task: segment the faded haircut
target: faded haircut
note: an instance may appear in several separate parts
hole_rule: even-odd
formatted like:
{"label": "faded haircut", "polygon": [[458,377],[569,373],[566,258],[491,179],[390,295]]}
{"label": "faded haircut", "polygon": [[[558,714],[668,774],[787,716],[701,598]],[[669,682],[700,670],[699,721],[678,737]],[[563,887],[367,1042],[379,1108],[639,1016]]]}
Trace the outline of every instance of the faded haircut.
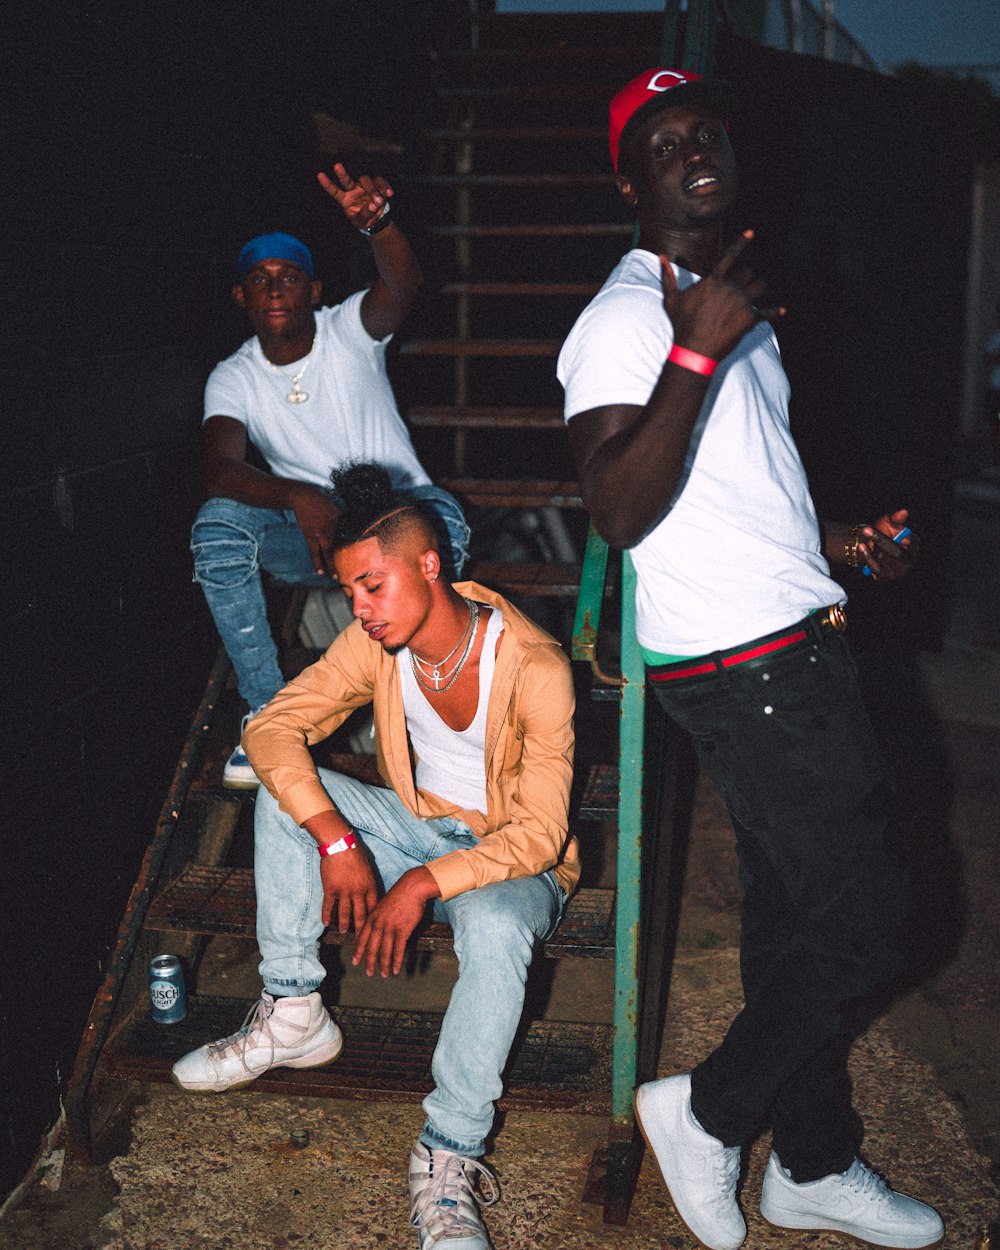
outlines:
{"label": "faded haircut", "polygon": [[342,509],[333,536],[333,550],[338,551],[369,538],[375,537],[382,548],[392,548],[408,530],[418,529],[427,549],[440,550],[433,519],[425,505],[409,499],[394,489],[389,475],[381,465],[368,462],[353,462],[333,471],[331,475],[332,492]]}

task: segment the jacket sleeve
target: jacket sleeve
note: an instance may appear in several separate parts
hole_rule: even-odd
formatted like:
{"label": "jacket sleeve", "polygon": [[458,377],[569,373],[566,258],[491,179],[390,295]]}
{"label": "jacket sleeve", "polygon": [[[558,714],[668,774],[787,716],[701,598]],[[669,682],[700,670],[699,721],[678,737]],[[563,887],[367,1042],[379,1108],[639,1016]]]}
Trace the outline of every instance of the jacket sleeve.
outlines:
{"label": "jacket sleeve", "polygon": [[242,738],[245,752],[258,777],[286,813],[299,824],[320,812],[335,809],[320,781],[308,747],[329,737],[354,709],[372,702],[374,686],[374,650],[356,621],[336,638],[322,658],[289,683],[249,722]]}
{"label": "jacket sleeve", "polygon": [[573,761],[575,696],[569,662],[556,646],[537,647],[521,667],[493,766],[487,783],[495,797],[495,809],[488,814],[492,826],[473,848],[452,852],[427,864],[445,900],[465,891],[493,883],[537,875],[555,866],[565,854],[568,838],[568,813]]}

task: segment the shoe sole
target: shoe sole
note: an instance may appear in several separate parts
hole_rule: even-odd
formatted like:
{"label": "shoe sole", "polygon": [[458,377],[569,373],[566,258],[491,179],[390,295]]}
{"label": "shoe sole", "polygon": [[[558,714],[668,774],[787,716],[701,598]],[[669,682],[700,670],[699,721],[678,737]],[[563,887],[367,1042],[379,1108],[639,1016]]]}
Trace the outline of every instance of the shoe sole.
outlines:
{"label": "shoe sole", "polygon": [[227,778],[223,777],[222,784],[224,788],[235,790],[256,790],[261,784],[258,778],[252,781],[246,780]]}
{"label": "shoe sole", "polygon": [[708,1250],[717,1250],[706,1242],[687,1224],[674,1199],[669,1186],[664,1178],[662,1168],[657,1157],[656,1152],[642,1123],[637,1094],[633,1096],[633,1104],[635,1119],[646,1145],[657,1164],[661,1179],[671,1205],[684,1228],[688,1231],[698,1244]]}
{"label": "shoe sole", "polygon": [[773,1228],[782,1232],[793,1233],[806,1231],[836,1233],[864,1246],[875,1247],[879,1250],[934,1250],[944,1244],[945,1235],[933,1241],[916,1246],[902,1246],[896,1242],[875,1242],[850,1232],[843,1228],[830,1225],[821,1226],[813,1224],[796,1225],[792,1224],[783,1225],[777,1223],[761,1210],[760,1214],[767,1224]]}
{"label": "shoe sole", "polygon": [[247,1088],[267,1073],[283,1067],[304,1070],[315,1070],[331,1066],[339,1057],[343,1049],[343,1037],[338,1042],[336,1050],[330,1055],[317,1061],[308,1057],[271,1065],[256,1075],[219,1087],[209,1084],[183,1084],[172,1071],[170,1075],[171,1082],[180,1089],[190,1092],[224,1093],[229,1091]]}

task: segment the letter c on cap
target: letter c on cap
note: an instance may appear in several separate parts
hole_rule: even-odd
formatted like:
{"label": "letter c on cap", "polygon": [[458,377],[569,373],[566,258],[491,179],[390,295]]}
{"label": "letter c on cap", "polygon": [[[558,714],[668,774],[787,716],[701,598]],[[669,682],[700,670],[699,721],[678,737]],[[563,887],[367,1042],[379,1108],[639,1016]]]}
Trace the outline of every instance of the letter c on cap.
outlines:
{"label": "letter c on cap", "polygon": [[[675,72],[667,70],[661,70],[650,79],[647,85],[647,90],[661,92],[677,86],[683,84],[686,80],[683,76]],[[670,80],[661,85],[660,80],[665,78]]]}

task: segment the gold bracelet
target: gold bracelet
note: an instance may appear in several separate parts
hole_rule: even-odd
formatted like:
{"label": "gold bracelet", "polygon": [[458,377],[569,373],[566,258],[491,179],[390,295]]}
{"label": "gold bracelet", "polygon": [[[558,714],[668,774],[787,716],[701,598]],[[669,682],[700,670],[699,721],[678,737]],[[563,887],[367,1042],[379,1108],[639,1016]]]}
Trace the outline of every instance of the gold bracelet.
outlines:
{"label": "gold bracelet", "polygon": [[845,545],[845,562],[851,569],[861,569],[866,563],[866,559],[859,549],[859,543],[866,540],[863,532],[866,526],[858,524],[852,527],[850,531],[850,539]]}

